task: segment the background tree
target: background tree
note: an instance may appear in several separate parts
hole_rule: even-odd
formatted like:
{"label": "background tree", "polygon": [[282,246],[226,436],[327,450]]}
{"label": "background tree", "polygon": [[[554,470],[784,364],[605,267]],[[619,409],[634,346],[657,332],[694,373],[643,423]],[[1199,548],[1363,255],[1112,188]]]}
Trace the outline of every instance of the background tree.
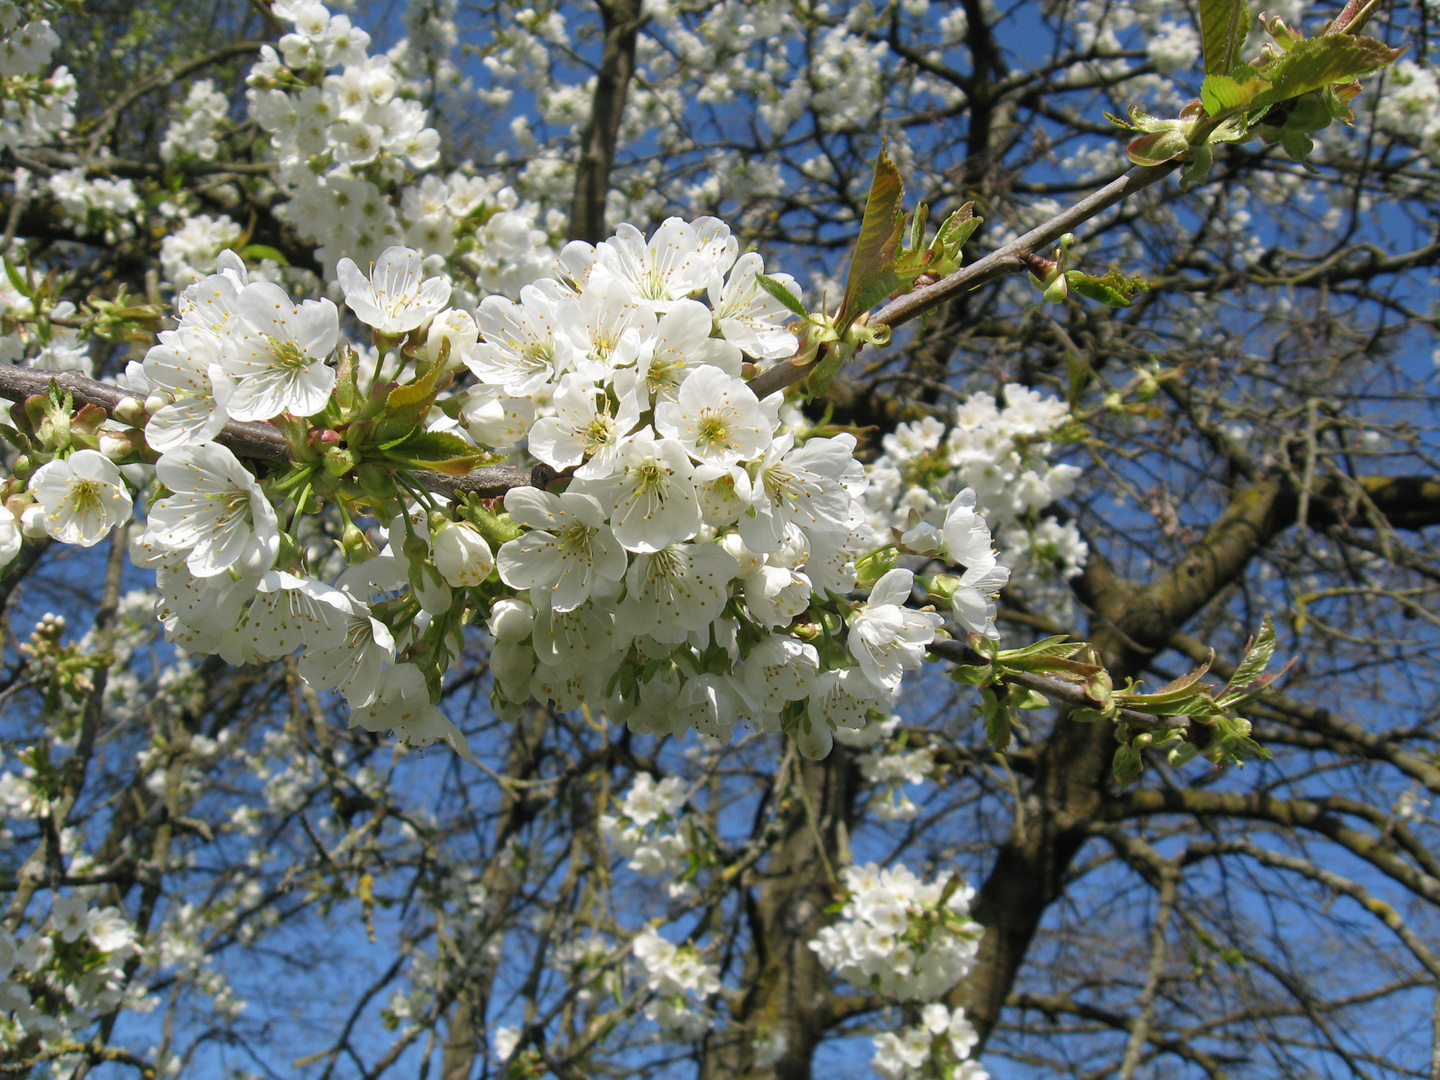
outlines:
{"label": "background tree", "polygon": [[[459,307],[546,275],[564,241],[713,212],[803,286],[809,310],[837,308],[882,135],[908,184],[940,220],[969,200],[985,221],[965,250],[970,274],[921,320],[911,297],[894,302],[895,341],[859,352],[814,400],[794,399],[788,418],[861,434],[872,529],[908,528],[972,486],[1013,576],[998,605],[1007,648],[1061,633],[1092,643],[1113,684],[1164,682],[1206,662],[1227,681],[1267,612],[1294,667],[1245,711],[1272,759],[1223,770],[1149,751],[1138,781],[1116,781],[1117,730],[1136,749],[1152,732],[1051,707],[1005,717],[936,663],[909,684],[895,724],[874,724],[812,761],[788,737],[740,728],[731,742],[633,732],[594,710],[492,712],[492,637],[470,629],[442,702],[479,760],[405,751],[302,680],[297,659],[237,667],[165,644],[153,587],[125,562],[126,530],[88,551],[28,540],[4,577],[6,640],[0,786],[4,1067],[16,1072],[221,1074],[809,1077],[813,1072],[968,1075],[967,1052],[995,1075],[1440,1075],[1433,1031],[1440,870],[1428,800],[1437,786],[1433,524],[1440,520],[1433,409],[1436,106],[1425,7],[1362,13],[1366,33],[1411,51],[1352,100],[1353,128],[1276,104],[1256,140],[1219,148],[1208,181],[1182,193],[1166,164],[1133,170],[1103,110],[1174,116],[1199,91],[1202,14],[1180,4],[854,5],[758,3],[528,6],[427,1],[331,12],[304,4],[10,6],[2,197],[14,290],[5,294],[9,396],[24,396],[26,368],[114,377],[153,346],[177,291],[212,272],[225,246],[298,298],[335,290],[338,263],[408,243],[453,280]],[[975,1027],[932,1041],[922,1003],[839,978],[810,942],[861,916],[854,866],[970,881],[979,952],[945,1001]],[[325,113],[279,72],[279,62],[341,76],[331,93],[415,103],[392,130]],[[1069,265],[1144,279],[1120,309],[1071,294],[1046,304],[1021,271],[1053,284],[1055,245],[1070,230]],[[1344,11],[1290,5],[1277,14],[1312,37]],[[60,38],[55,56],[23,36],[27,19],[46,17]],[[1313,138],[1314,174],[1287,156]],[[1105,189],[1109,208],[1069,213]]]}

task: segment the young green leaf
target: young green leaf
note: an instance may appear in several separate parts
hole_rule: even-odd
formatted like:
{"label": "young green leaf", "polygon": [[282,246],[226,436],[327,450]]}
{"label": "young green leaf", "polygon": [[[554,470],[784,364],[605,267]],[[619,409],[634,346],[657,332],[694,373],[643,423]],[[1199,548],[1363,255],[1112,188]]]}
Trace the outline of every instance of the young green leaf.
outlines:
{"label": "young green leaf", "polygon": [[1253,68],[1241,67],[1232,75],[1215,74],[1206,76],[1201,86],[1201,99],[1207,114],[1212,117],[1226,111],[1245,107],[1262,93],[1270,88],[1271,84],[1254,73]]}
{"label": "young green leaf", "polygon": [[1201,0],[1199,11],[1202,34],[1204,68],[1207,75],[1226,74],[1235,66],[1248,33],[1249,9],[1246,0]]}
{"label": "young green leaf", "polygon": [[776,279],[763,274],[756,274],[756,280],[759,285],[763,289],[792,313],[801,318],[806,318],[808,314],[804,306],[798,298]]}
{"label": "young green leaf", "polygon": [[837,318],[837,325],[842,333],[857,318],[891,293],[899,284],[892,273],[897,250],[904,229],[904,216],[901,204],[904,189],[898,170],[882,146],[875,168],[874,177],[847,276],[844,296]]}
{"label": "young green leaf", "polygon": [[1074,270],[1065,273],[1070,287],[1087,298],[1118,308],[1131,307],[1134,294],[1148,290],[1148,285],[1139,277],[1128,279],[1113,269],[1100,278]]}
{"label": "young green leaf", "polygon": [[33,291],[25,276],[20,273],[18,269],[7,255],[3,259],[5,273],[12,286],[22,295],[28,299],[33,299]]}
{"label": "young green leaf", "polygon": [[1388,65],[1401,56],[1407,47],[1394,49],[1375,39],[1337,34],[1297,42],[1287,53],[1264,67],[1260,74],[1270,84],[1270,89],[1256,96],[1251,104],[1252,108],[1274,105],[1336,83],[1344,83]]}
{"label": "young green leaf", "polygon": [[1217,700],[1220,705],[1227,706],[1242,697],[1244,691],[1263,675],[1273,656],[1277,642],[1273,622],[1268,614],[1263,618],[1259,635],[1249,643],[1245,656],[1226,685]]}
{"label": "young green leaf", "polygon": [[385,449],[386,457],[397,464],[418,468],[428,468],[451,475],[463,475],[471,470],[484,456],[476,447],[452,433],[426,430],[417,428],[412,434]]}

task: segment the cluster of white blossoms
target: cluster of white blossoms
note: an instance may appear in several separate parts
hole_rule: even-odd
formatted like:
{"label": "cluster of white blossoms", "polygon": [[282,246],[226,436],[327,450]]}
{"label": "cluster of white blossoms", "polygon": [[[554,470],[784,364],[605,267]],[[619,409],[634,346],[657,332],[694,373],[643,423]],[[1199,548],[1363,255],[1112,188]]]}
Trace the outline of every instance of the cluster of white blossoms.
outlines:
{"label": "cluster of white blossoms", "polygon": [[[904,736],[893,737],[901,719],[897,714],[885,721],[871,725],[863,734],[874,733],[875,744],[856,759],[865,780],[877,787],[869,803],[869,808],[879,820],[913,821],[920,810],[903,789],[925,783],[935,771],[934,748],[927,746],[916,749],[907,749]],[[848,745],[856,745],[853,741],[847,740]]]}
{"label": "cluster of white blossoms", "polygon": [[1073,490],[1078,467],[1048,460],[1055,451],[1054,437],[1072,418],[1064,401],[1014,383],[1005,386],[1003,408],[990,393],[976,392],[957,408],[949,426],[934,417],[900,425],[882,440],[884,451],[868,468],[871,483],[864,498],[876,544],[892,538],[897,528],[904,531],[906,547],[922,553],[936,550],[952,493],[962,489],[973,491],[974,507],[996,531],[1011,574],[1026,587],[1037,588],[1052,580],[1067,580],[1081,571],[1089,551],[1074,524],[1038,514]]}
{"label": "cluster of white blossoms", "polygon": [[712,1019],[703,1005],[705,999],[720,990],[719,967],[706,961],[698,948],[689,944],[676,945],[659,935],[653,926],[647,926],[632,941],[632,951],[638,976],[655,996],[646,1006],[645,1015],[668,1033],[684,1039],[696,1039],[711,1026]]}
{"label": "cluster of white blossoms", "polygon": [[471,277],[479,290],[511,295],[546,271],[554,256],[548,235],[564,221],[557,211],[544,216],[536,203],[522,200],[497,177],[479,177],[459,171],[406,184],[411,172],[428,169],[438,161],[439,138],[420,99],[424,87],[407,77],[390,56],[369,54],[370,37],[341,15],[312,0],[285,0],[271,9],[295,28],[281,39],[279,51],[267,46],[249,74],[249,113],[269,135],[280,183],[290,199],[277,211],[318,246],[316,254],[331,280],[342,258],[373,259],[387,246],[404,243],[432,259],[432,269],[448,264],[452,272]]}
{"label": "cluster of white blossoms", "polygon": [[0,0],[0,149],[41,145],[68,131],[74,123],[73,108],[76,98],[76,81],[63,65],[41,77],[60,41],[47,19],[26,19],[22,6],[10,0]]}
{"label": "cluster of white blossoms", "polygon": [[55,173],[48,178],[49,189],[64,213],[65,224],[81,236],[99,235],[110,245],[134,236],[136,231],[134,216],[143,203],[131,180],[88,175],[86,168],[77,167]]}
{"label": "cluster of white blossoms", "polygon": [[680,777],[669,777],[657,783],[649,773],[639,773],[617,808],[617,813],[602,815],[600,822],[601,831],[621,855],[629,859],[628,868],[643,876],[669,880],[666,891],[673,900],[693,894],[693,888],[688,881],[676,878],[688,869],[692,854],[701,850],[703,838],[693,817],[682,813],[686,797],[686,784]]}
{"label": "cluster of white blossoms", "polygon": [[99,1016],[114,1010],[126,996],[125,961],[135,953],[135,930],[116,907],[93,907],[83,895],[54,896],[46,925],[19,939],[0,927],[0,1043],[15,1045],[28,1036],[37,1038],[43,1047],[71,1042]]}
{"label": "cluster of white blossoms", "polygon": [[847,897],[838,921],[822,929],[809,945],[825,967],[857,988],[868,989],[894,1001],[935,1001],[967,975],[976,957],[981,929],[968,915],[973,890],[947,872],[926,884],[901,863],[882,870],[874,864],[847,867],[843,873]]}
{"label": "cluster of white blossoms", "polygon": [[46,318],[38,319],[40,305],[16,290],[7,278],[0,282],[0,312],[5,318],[7,328],[14,326],[9,333],[0,333],[0,362],[8,363],[23,360],[27,366],[47,370],[79,370],[88,375],[94,366],[89,353],[89,337],[77,329],[63,323],[78,316],[75,304],[67,300],[46,308]]}
{"label": "cluster of white blossoms", "polygon": [[[485,623],[492,636],[493,707],[513,719],[533,700],[566,711],[589,706],[641,733],[729,735],[736,721],[793,734],[806,755],[827,755],[836,729],[858,729],[889,707],[944,620],[934,609],[914,610],[912,571],[875,565],[868,601],[851,597],[868,543],[865,474],[850,434],[810,438],[779,423],[780,394],[759,401],[743,377],[744,365],[788,356],[795,344],[784,305],[759,286],[760,255],[744,254],[723,222],[669,220],[649,239],[628,225],[603,244],[570,243],[556,260],[556,275],[523,288],[519,302],[491,295],[472,312],[452,305],[449,281],[425,275],[420,252],[391,247],[368,274],[346,258],[336,268],[348,307],[380,346],[366,363],[342,340],[340,310],[328,300],[294,302],[276,283],[252,280],[233,254],[180,295],[176,327],[126,372],[125,422],[141,424],[161,490],[132,546],[132,559],[157,571],[158,612],[173,643],[240,663],[278,659],[305,648],[298,670],[313,686],[343,691],[354,722],[423,745],[441,738],[468,754],[460,735],[434,706],[469,623]],[[7,508],[30,534],[91,546],[132,515],[129,484],[106,454],[133,456],[138,429],[101,431],[97,449],[73,449],[38,468]],[[500,503],[452,507],[415,484],[386,498],[361,493],[374,455],[439,444],[478,461],[504,450],[552,468],[565,488],[512,487]],[[970,491],[955,497],[928,547],[968,570],[935,587],[966,631],[993,635],[994,594],[1005,581]],[[275,421],[309,462],[265,482],[216,439],[228,422]],[[296,526],[336,492],[347,522],[346,567],[329,575]],[[361,534],[352,520],[399,499],[411,508]],[[372,420],[406,394],[431,403],[424,416]],[[468,372],[476,382],[440,399],[437,388]],[[371,394],[406,378],[417,390]],[[395,436],[381,441],[373,424],[388,423]]]}
{"label": "cluster of white blossoms", "polygon": [[201,161],[214,161],[221,149],[217,137],[226,125],[229,112],[229,100],[216,89],[211,79],[203,79],[192,83],[180,108],[180,116],[167,127],[160,149],[161,159],[167,162],[190,160]]}
{"label": "cluster of white blossoms", "polygon": [[921,1011],[921,1022],[896,1032],[883,1032],[874,1037],[875,1053],[871,1061],[873,1069],[886,1080],[988,1080],[989,1073],[976,1061],[968,1058],[978,1041],[978,1036],[961,1007],[951,1011],[943,1003],[926,1004]]}
{"label": "cluster of white blossoms", "polygon": [[242,228],[226,215],[214,217],[208,214],[184,216],[181,226],[162,240],[160,254],[161,267],[167,281],[178,290],[183,290],[215,269],[219,254],[233,245],[242,235]]}
{"label": "cluster of white blossoms", "polygon": [[1431,66],[1416,63],[1408,59],[1402,59],[1385,75],[1386,91],[1376,102],[1376,124],[1391,134],[1415,143],[1431,162],[1440,161],[1440,82]]}

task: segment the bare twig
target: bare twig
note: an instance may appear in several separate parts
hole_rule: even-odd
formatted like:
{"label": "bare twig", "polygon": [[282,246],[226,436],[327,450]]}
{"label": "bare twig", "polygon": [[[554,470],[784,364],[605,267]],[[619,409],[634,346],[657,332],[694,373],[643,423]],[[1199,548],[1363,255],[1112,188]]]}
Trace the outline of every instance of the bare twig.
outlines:
{"label": "bare twig", "polygon": [[[1177,162],[1157,166],[1137,167],[1021,237],[939,281],[898,298],[880,310],[867,322],[870,327],[896,327],[930,311],[947,301],[998,279],[1026,269],[1026,257],[1052,245],[1063,235],[1128,197],[1158,182],[1177,168]],[[757,396],[762,398],[805,379],[814,365],[782,362],[761,373],[749,384]]]}
{"label": "bare twig", "polygon": [[98,155],[103,144],[114,130],[124,112],[142,96],[185,77],[195,71],[233,57],[258,52],[264,43],[252,41],[240,41],[227,44],[179,65],[164,68],[125,91],[110,105],[97,121],[89,139],[88,150],[91,159]]}

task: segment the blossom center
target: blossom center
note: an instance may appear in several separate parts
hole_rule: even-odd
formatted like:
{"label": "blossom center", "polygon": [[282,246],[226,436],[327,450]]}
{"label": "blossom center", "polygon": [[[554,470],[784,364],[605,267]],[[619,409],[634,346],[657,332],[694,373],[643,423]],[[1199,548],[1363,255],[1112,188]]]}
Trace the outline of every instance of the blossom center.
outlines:
{"label": "blossom center", "polygon": [[729,439],[729,425],[727,419],[720,411],[706,409],[701,412],[697,425],[696,443],[698,448],[705,449],[728,445]]}
{"label": "blossom center", "polygon": [[656,460],[651,459],[631,469],[632,483],[637,494],[652,494],[663,498],[666,491],[671,470]]}
{"label": "blossom center", "polygon": [[273,365],[286,371],[297,372],[306,369],[313,362],[298,345],[293,342],[282,342],[270,337]]}
{"label": "blossom center", "polygon": [[582,428],[580,434],[585,447],[586,453],[592,454],[613,442],[614,434],[614,421],[609,415],[599,414]]}

